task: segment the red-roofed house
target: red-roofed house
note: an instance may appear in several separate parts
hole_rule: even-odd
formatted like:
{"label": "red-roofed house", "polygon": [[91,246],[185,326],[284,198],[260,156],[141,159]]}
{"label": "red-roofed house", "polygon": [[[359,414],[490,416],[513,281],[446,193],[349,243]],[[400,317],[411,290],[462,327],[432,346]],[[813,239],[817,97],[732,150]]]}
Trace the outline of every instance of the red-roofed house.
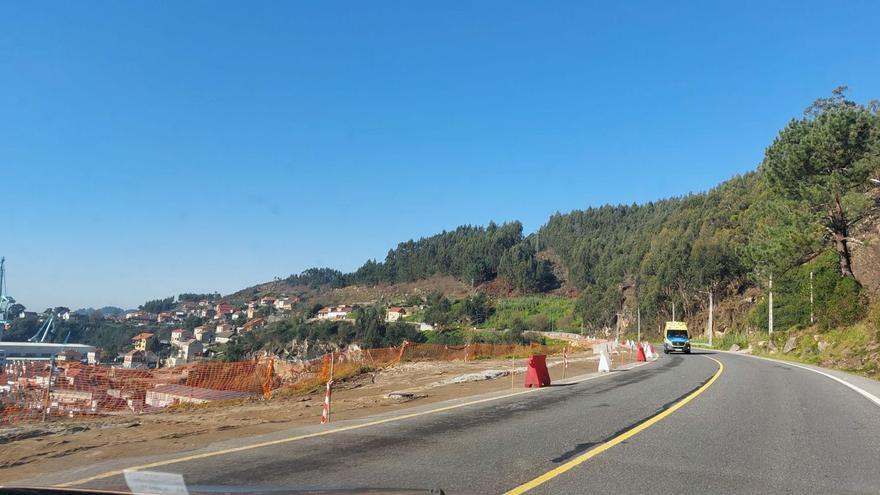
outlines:
{"label": "red-roofed house", "polygon": [[170,322],[175,320],[176,318],[174,314],[170,312],[162,312],[158,314],[157,318],[157,322],[159,323]]}
{"label": "red-roofed house", "polygon": [[231,304],[227,303],[220,303],[215,306],[215,310],[217,314],[222,316],[224,315],[231,314],[236,310]]}
{"label": "red-roofed house", "polygon": [[248,332],[255,329],[260,328],[266,325],[266,320],[263,318],[257,318],[252,320],[251,320],[244,324],[242,328],[242,332]]}

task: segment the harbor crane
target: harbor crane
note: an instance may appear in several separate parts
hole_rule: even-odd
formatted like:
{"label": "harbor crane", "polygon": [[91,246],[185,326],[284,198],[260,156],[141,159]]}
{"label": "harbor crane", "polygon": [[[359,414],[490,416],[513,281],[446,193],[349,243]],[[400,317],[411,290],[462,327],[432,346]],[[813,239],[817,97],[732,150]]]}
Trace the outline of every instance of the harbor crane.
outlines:
{"label": "harbor crane", "polygon": [[[14,316],[9,314],[9,310],[15,303],[15,299],[9,295],[6,286],[5,257],[0,257],[0,330],[4,331],[8,329]],[[0,332],[0,340],[2,340],[2,332]]]}
{"label": "harbor crane", "polygon": [[[31,342],[45,342],[47,338],[51,335],[54,337],[55,333],[55,313],[53,312],[48,318],[41,326],[38,330],[28,341]],[[69,333],[68,336],[69,339]]]}

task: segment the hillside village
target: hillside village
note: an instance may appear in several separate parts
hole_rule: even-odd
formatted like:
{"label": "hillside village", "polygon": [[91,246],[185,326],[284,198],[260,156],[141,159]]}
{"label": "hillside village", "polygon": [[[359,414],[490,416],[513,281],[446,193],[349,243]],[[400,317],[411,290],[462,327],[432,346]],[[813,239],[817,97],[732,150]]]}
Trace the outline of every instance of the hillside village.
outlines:
{"label": "hillside village", "polygon": [[[248,333],[262,328],[271,323],[293,319],[302,315],[295,309],[300,298],[283,295],[276,297],[268,296],[249,302],[246,306],[238,307],[227,302],[206,300],[190,303],[183,303],[173,310],[151,313],[141,310],[127,312],[118,319],[141,328],[158,327],[153,331],[145,331],[133,336],[131,349],[117,357],[107,356],[110,360],[121,361],[124,368],[150,368],[179,366],[207,359],[215,359],[222,355],[224,346]],[[351,321],[355,319],[355,307],[375,304],[367,302],[357,304],[324,306],[307,317],[305,321]],[[385,310],[385,322],[401,321],[409,314],[413,314],[421,308],[415,307],[388,306]],[[410,322],[420,330],[432,330],[433,326],[420,322]],[[200,321],[198,325],[191,328],[180,326],[192,321]],[[170,336],[162,338],[162,330],[170,329]]]}
{"label": "hillside village", "polygon": [[[47,341],[7,342],[2,357],[0,400],[21,400],[35,406],[20,413],[25,415],[40,414],[42,410],[55,415],[102,414],[156,411],[175,404],[205,402],[256,397],[252,379],[267,374],[259,368],[276,357],[255,347],[252,360],[229,359],[230,348],[238,341],[272,325],[357,326],[359,313],[374,319],[379,313],[385,324],[409,327],[411,333],[434,328],[423,323],[402,320],[423,309],[419,306],[379,305],[372,302],[323,306],[317,305],[304,310],[300,298],[283,295],[265,296],[237,305],[222,299],[168,302],[171,298],[164,300],[164,311],[147,311],[150,301],[139,309],[106,316],[93,313],[88,315],[65,308],[52,308],[40,314],[20,311],[11,327],[39,324],[41,331],[56,318],[61,322]],[[71,329],[91,324],[108,325],[113,333],[129,332],[130,338],[117,353],[100,346],[68,342]],[[287,355],[275,367],[278,379],[314,377],[315,361],[320,369],[322,347],[316,346],[313,351]],[[26,349],[27,354],[17,352],[18,348]],[[219,363],[232,360],[237,363]]]}

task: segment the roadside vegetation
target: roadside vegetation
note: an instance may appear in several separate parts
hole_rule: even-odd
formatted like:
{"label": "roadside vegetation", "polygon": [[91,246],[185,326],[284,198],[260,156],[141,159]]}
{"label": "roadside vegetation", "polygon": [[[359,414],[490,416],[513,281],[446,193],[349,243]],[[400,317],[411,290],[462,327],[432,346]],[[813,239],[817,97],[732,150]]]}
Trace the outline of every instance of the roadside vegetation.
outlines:
{"label": "roadside vegetation", "polygon": [[[779,359],[788,360],[838,369],[880,380],[880,336],[877,331],[877,326],[869,320],[852,325],[823,331],[817,327],[803,328],[795,327],[785,330],[775,331],[771,337],[767,331],[737,332],[730,332],[714,337],[713,348],[723,350],[737,350]],[[691,341],[706,345],[708,338],[699,335]]]}
{"label": "roadside vegetation", "polygon": [[501,329],[511,328],[534,331],[555,331],[581,333],[581,320],[575,310],[575,300],[559,296],[545,295],[534,295],[500,300],[495,304],[493,314],[480,326],[484,328]]}

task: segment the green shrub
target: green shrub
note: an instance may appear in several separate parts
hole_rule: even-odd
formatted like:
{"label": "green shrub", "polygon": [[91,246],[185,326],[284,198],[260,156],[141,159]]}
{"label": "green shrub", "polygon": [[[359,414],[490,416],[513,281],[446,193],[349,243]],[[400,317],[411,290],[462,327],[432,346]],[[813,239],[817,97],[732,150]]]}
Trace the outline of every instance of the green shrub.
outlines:
{"label": "green shrub", "polygon": [[[827,329],[854,324],[865,316],[867,309],[867,299],[860,285],[855,279],[840,276],[837,255],[830,249],[809,262],[780,275],[774,279],[774,327],[779,330],[810,326],[810,272],[813,272],[814,315],[816,323],[823,329]],[[746,321],[753,328],[767,329],[768,301],[765,295],[752,309]]]}
{"label": "green shrub", "polygon": [[532,331],[543,332],[550,330],[550,321],[547,316],[542,314],[537,314],[539,315],[534,315],[528,318],[527,325]]}
{"label": "green shrub", "polygon": [[489,328],[505,329],[506,328],[525,329],[530,328],[535,330],[544,323],[539,319],[531,319],[537,315],[543,315],[549,322],[549,329],[560,331],[579,331],[581,323],[579,318],[575,314],[575,300],[557,296],[527,296],[509,299],[503,299],[496,302],[495,311],[482,326]]}
{"label": "green shrub", "polygon": [[428,331],[422,332],[425,338],[427,343],[435,344],[454,345],[460,345],[465,343],[465,336],[462,330],[457,329],[453,330],[441,331]]}
{"label": "green shrub", "polygon": [[[744,349],[748,347],[749,343],[749,337],[746,333],[732,332],[725,332],[724,334],[713,337],[713,347],[719,349],[728,350],[734,343]],[[705,342],[707,338],[703,337],[699,340]]]}
{"label": "green shrub", "polygon": [[854,324],[865,316],[868,302],[860,284],[855,279],[842,277],[831,292],[830,296],[817,307],[817,315],[820,325],[825,329],[840,327]]}
{"label": "green shrub", "polygon": [[877,303],[872,304],[868,310],[868,315],[866,319],[866,323],[869,329],[869,331],[873,331],[874,339],[880,341],[880,302],[875,302]]}

